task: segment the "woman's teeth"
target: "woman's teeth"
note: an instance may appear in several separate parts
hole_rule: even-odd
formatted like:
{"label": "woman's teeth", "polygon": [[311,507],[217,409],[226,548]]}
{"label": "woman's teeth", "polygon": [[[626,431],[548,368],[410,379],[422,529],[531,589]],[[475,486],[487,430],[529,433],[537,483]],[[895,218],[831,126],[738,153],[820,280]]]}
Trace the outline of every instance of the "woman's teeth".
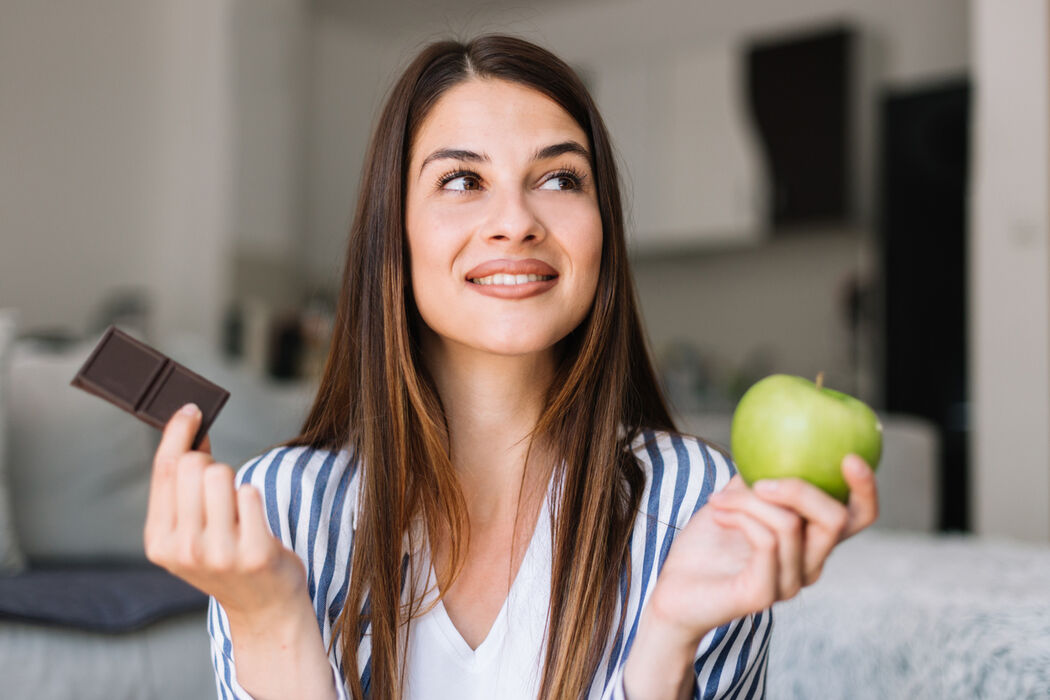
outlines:
{"label": "woman's teeth", "polygon": [[481,278],[471,279],[472,283],[484,285],[516,285],[525,284],[529,282],[544,281],[553,279],[553,276],[538,275],[532,274],[520,274],[516,275],[500,273]]}

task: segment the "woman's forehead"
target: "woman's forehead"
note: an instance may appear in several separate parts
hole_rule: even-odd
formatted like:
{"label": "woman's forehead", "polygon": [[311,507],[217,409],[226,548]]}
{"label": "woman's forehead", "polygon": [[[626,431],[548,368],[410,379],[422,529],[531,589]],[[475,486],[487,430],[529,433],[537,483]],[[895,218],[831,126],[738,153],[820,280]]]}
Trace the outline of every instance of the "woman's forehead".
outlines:
{"label": "woman's forehead", "polygon": [[436,149],[488,150],[532,152],[551,144],[570,140],[577,141],[587,148],[587,140],[583,130],[570,114],[553,100],[537,90],[520,84],[498,79],[472,79],[452,87],[440,97],[420,126],[413,143],[412,162],[418,164]]}

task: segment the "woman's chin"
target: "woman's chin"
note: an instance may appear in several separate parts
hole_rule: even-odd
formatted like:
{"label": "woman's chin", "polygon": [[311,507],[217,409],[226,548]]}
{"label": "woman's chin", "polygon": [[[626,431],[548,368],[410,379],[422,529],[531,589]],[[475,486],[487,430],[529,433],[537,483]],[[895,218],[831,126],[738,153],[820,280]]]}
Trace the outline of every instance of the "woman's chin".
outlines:
{"label": "woman's chin", "polygon": [[[424,349],[431,347],[435,352],[473,355],[479,359],[485,355],[508,358],[553,355],[557,346],[572,330],[571,324],[531,324],[531,328],[524,324],[504,323],[486,323],[479,320],[471,326],[461,325],[454,328],[435,329],[423,323]],[[438,350],[438,345],[443,346],[443,350]]]}
{"label": "woman's chin", "polygon": [[486,343],[473,348],[479,352],[494,356],[509,358],[523,358],[550,354],[554,353],[554,343],[526,343],[516,339],[503,342]]}
{"label": "woman's chin", "polygon": [[476,354],[507,358],[522,358],[552,354],[560,337],[523,337],[519,334],[508,334],[479,338],[463,339],[453,344],[463,346]]}

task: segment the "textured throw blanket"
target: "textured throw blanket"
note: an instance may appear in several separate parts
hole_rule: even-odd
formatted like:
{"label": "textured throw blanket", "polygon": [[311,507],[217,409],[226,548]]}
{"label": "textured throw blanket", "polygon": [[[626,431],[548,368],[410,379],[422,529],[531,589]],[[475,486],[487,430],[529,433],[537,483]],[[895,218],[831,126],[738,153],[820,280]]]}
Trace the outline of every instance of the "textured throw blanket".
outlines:
{"label": "textured throw blanket", "polygon": [[831,555],[821,579],[794,599],[776,605],[767,688],[768,699],[947,700],[1050,698],[1050,547],[956,535],[936,535],[868,531],[844,543]]}

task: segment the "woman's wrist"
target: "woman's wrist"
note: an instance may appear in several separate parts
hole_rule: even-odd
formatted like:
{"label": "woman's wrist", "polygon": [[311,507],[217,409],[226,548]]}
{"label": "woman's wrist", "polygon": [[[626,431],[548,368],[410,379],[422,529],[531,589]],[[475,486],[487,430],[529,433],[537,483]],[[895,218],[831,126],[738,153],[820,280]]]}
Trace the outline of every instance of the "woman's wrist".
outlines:
{"label": "woman's wrist", "polygon": [[257,611],[250,615],[235,612],[227,614],[239,684],[255,697],[266,698],[336,698],[331,668],[316,619],[308,599],[302,604],[287,605],[282,611]]}
{"label": "woman's wrist", "polygon": [[695,681],[693,665],[696,650],[703,633],[698,636],[684,634],[680,627],[662,619],[647,608],[643,613],[636,636],[624,666],[623,681],[626,700],[675,700],[692,697],[693,685]]}
{"label": "woman's wrist", "polygon": [[231,628],[231,637],[235,631],[244,640],[260,637],[274,638],[278,636],[291,639],[310,631],[305,623],[309,622],[316,628],[316,619],[308,601],[298,601],[294,604],[275,605],[263,608],[244,609],[219,602],[225,612]]}

